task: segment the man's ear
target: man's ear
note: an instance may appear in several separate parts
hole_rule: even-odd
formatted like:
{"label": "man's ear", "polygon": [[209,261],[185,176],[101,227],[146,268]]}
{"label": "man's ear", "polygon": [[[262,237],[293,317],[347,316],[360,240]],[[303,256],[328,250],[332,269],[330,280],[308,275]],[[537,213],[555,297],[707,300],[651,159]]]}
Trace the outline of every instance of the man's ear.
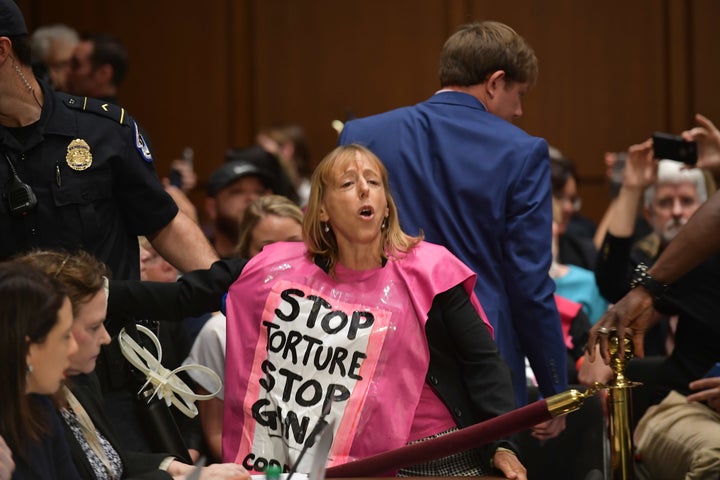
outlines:
{"label": "man's ear", "polygon": [[499,70],[492,73],[487,79],[485,83],[485,87],[488,95],[491,99],[495,97],[497,91],[501,88],[505,88],[505,73],[503,70]]}
{"label": "man's ear", "polygon": [[12,43],[10,39],[5,36],[0,36],[0,65],[3,65],[5,61],[7,61],[10,56],[11,58],[12,50]]}

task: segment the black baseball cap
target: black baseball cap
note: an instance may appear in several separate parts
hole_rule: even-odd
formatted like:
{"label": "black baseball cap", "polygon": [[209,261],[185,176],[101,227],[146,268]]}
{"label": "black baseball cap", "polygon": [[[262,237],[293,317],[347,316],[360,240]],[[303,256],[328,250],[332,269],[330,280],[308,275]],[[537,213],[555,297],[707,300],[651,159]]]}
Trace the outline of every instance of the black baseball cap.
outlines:
{"label": "black baseball cap", "polygon": [[7,37],[27,34],[28,32],[23,15],[17,4],[12,0],[0,0],[0,36],[7,36]]}
{"label": "black baseball cap", "polygon": [[222,189],[239,179],[248,176],[258,176],[268,189],[272,183],[271,175],[268,172],[254,164],[247,161],[238,160],[226,163],[211,175],[206,187],[206,192],[208,196],[213,197]]}

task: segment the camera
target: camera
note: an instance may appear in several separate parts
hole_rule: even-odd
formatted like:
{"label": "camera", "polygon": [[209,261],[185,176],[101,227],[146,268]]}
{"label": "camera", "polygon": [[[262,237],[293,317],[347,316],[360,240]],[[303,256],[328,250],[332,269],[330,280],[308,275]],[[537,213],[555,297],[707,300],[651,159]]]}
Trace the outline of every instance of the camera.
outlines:
{"label": "camera", "polygon": [[696,142],[686,141],[682,137],[660,132],[655,132],[652,137],[653,143],[654,157],[658,159],[668,159],[678,161],[688,165],[695,165],[698,159],[697,152],[697,146]]}

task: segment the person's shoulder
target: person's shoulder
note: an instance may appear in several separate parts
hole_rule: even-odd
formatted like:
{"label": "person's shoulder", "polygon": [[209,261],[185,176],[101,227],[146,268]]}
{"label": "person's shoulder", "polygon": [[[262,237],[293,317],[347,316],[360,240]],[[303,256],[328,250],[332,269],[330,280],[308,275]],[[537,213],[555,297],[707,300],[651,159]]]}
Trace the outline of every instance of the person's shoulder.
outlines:
{"label": "person's shoulder", "polygon": [[224,330],[226,325],[226,319],[225,315],[221,312],[217,312],[210,317],[203,327],[207,327],[209,329],[213,329],[217,330],[219,329]]}
{"label": "person's shoulder", "polygon": [[446,247],[442,245],[422,240],[415,246],[414,251],[419,255],[432,255],[433,257],[437,257],[445,255],[452,255]]}
{"label": "person's shoulder", "polygon": [[492,118],[493,126],[496,135],[501,136],[507,141],[508,141],[515,145],[525,147],[540,147],[547,151],[548,149],[546,140],[541,137],[534,136],[524,130],[518,126],[512,123],[500,118],[491,113],[488,117]]}
{"label": "person's shoulder", "polygon": [[76,114],[82,129],[87,129],[95,131],[108,132],[129,139],[135,144],[135,148],[146,162],[152,163],[153,157],[147,142],[140,127],[132,116],[122,107],[109,101],[104,100],[78,96],[57,92],[56,96],[58,100],[67,110]]}
{"label": "person's shoulder", "polygon": [[284,262],[288,262],[301,260],[307,257],[307,248],[303,242],[276,242],[271,244],[265,245],[261,251],[249,260],[243,272],[244,273],[251,271],[255,268],[272,264],[280,264]]}
{"label": "person's shoulder", "polygon": [[436,265],[441,267],[444,265],[448,265],[448,262],[456,262],[461,263],[459,259],[443,245],[433,243],[423,240],[418,243],[409,253],[411,258],[420,261],[427,266],[428,265]]}
{"label": "person's shoulder", "polygon": [[224,338],[226,333],[226,318],[224,314],[220,312],[217,312],[204,324],[197,336],[196,343],[206,343],[217,338]]}
{"label": "person's shoulder", "polygon": [[406,115],[412,111],[416,106],[404,106],[401,107],[378,113],[363,117],[354,118],[346,122],[343,129],[351,129],[361,127],[368,127],[387,122],[391,122],[401,116]]}
{"label": "person's shoulder", "polygon": [[92,98],[72,95],[60,92],[56,92],[56,96],[59,102],[66,108],[80,115],[88,114],[93,115],[92,119],[98,120],[97,117],[102,118],[114,123],[130,128],[134,127],[134,120],[128,112],[122,107],[110,102]]}

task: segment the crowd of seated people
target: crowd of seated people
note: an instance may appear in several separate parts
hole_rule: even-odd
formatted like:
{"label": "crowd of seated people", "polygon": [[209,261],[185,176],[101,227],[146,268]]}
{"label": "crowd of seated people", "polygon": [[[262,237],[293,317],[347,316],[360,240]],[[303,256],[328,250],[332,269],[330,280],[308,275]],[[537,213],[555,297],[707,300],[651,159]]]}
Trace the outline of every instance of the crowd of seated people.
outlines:
{"label": "crowd of seated people", "polygon": [[[516,406],[509,371],[497,349],[488,319],[473,291],[474,273],[451,253],[402,231],[383,160],[359,145],[340,147],[325,158],[313,174],[304,132],[297,124],[261,129],[254,146],[228,150],[226,160],[207,180],[203,227],[219,259],[209,268],[183,273],[147,241],[140,241],[141,281],[114,278],[106,265],[92,254],[51,248],[24,252],[0,263],[1,378],[6,386],[0,417],[0,480],[15,478],[186,478],[194,472],[193,462],[210,461],[200,472],[201,478],[244,478],[269,466],[257,461],[261,453],[288,469],[303,444],[290,438],[302,430],[293,421],[325,419],[328,414],[303,395],[329,388],[330,417],[340,428],[329,461],[333,465],[410,443],[441,437],[465,426],[512,411]],[[650,266],[716,188],[712,177],[720,170],[720,132],[701,115],[698,126],[683,134],[699,143],[698,169],[654,157],[651,140],[629,147],[617,192],[599,229],[581,214],[580,179],[575,163],[552,148],[550,154],[554,225],[552,276],[566,347],[568,384],[607,383],[613,372],[598,359],[591,361],[584,349],[591,326],[628,291],[639,265]],[[639,474],[646,478],[712,478],[720,472],[720,373],[707,373],[719,362],[717,312],[712,288],[720,277],[720,260],[713,256],[668,290],[644,342],[646,358],[630,361],[627,375],[644,383],[635,396],[633,422]],[[197,365],[208,367],[174,374],[200,397],[194,421],[171,407],[168,435],[185,451],[173,451],[146,437],[136,451],[125,441],[124,411],[108,411],[102,376],[95,367],[99,355],[124,326],[138,339],[131,325],[150,326],[160,343],[138,342],[168,370]],[[538,479],[552,471],[575,478],[603,467],[597,448],[604,415],[598,403],[590,415],[569,423],[564,432],[545,433],[538,428],[465,452],[398,469],[403,476],[504,474],[507,478]],[[63,25],[36,32],[34,66],[56,89],[82,92],[81,61],[96,62],[91,49],[113,40],[103,35],[79,36]],[[190,163],[175,161],[183,181],[166,190],[196,223],[203,223],[186,195],[198,182]],[[378,330],[360,328],[335,343],[334,321],[360,312],[378,324]],[[390,408],[375,392],[399,392],[388,358],[391,353],[411,373],[402,379],[403,396]],[[582,459],[562,470],[531,455],[554,448]],[[124,373],[135,390],[147,379],[130,364],[103,366]],[[109,72],[104,89],[93,95],[115,101],[120,77]],[[300,405],[307,408],[298,417],[279,418]],[[354,364],[337,357],[340,351],[355,352]],[[321,351],[338,371],[325,372]],[[639,217],[651,232],[638,236]],[[300,370],[295,356],[311,358]],[[297,342],[276,348],[282,337]],[[311,383],[308,365],[320,373]],[[263,322],[247,326],[252,315]]]}

